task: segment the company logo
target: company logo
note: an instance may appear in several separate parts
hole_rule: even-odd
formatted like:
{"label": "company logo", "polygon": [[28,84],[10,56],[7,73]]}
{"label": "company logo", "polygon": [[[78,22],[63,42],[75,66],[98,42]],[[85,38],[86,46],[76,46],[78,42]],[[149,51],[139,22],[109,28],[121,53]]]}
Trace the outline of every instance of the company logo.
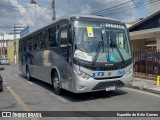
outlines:
{"label": "company logo", "polygon": [[2,117],[11,117],[11,112],[2,112]]}
{"label": "company logo", "polygon": [[93,73],[93,77],[100,77],[104,76],[104,72],[95,72],[97,73]]}
{"label": "company logo", "polygon": [[105,64],[105,66],[112,66],[114,64]]}
{"label": "company logo", "polygon": [[111,76],[111,72],[108,72],[108,76]]}

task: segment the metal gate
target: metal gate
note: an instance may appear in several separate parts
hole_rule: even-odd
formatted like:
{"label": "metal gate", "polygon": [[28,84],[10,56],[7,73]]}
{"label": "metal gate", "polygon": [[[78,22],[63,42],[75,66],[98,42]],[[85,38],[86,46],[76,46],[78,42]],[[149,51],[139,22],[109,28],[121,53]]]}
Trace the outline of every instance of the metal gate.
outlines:
{"label": "metal gate", "polygon": [[137,76],[137,75],[139,76],[143,76],[154,77],[158,75],[160,75],[160,51],[134,51],[133,54],[133,63],[134,75]]}

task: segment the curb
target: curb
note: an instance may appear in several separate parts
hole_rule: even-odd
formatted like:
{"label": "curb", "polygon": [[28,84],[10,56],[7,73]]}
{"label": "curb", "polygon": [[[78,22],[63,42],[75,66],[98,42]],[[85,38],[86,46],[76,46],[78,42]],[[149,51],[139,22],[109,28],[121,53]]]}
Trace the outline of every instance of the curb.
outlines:
{"label": "curb", "polygon": [[126,87],[135,89],[144,91],[152,93],[159,95],[160,95],[160,92],[152,89],[141,87],[143,86],[137,86],[130,85],[126,86]]}

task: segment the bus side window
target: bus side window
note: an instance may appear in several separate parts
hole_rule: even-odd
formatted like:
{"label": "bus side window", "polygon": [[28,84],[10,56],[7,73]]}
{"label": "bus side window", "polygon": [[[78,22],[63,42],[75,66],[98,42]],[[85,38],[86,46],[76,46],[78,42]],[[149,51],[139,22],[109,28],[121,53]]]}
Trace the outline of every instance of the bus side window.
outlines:
{"label": "bus side window", "polygon": [[23,38],[21,41],[20,48],[21,53],[23,50]]}
{"label": "bus side window", "polygon": [[67,47],[67,42],[68,38],[67,34],[67,30],[63,31],[61,31],[60,38],[61,39],[60,42],[61,40],[60,47]]}
{"label": "bus side window", "polygon": [[28,42],[28,50],[31,51],[32,49],[32,37],[29,37]]}
{"label": "bus side window", "polygon": [[19,52],[21,52],[22,40],[19,40]]}
{"label": "bus side window", "polygon": [[26,51],[27,43],[27,39],[23,39],[23,51]]}
{"label": "bus side window", "polygon": [[67,30],[63,30],[65,31],[61,31],[60,36],[60,44],[61,54],[67,62],[68,60],[68,45],[67,47],[68,41]]}
{"label": "bus side window", "polygon": [[40,49],[43,49],[47,47],[46,45],[46,41],[47,35],[46,31],[44,31],[40,33]]}
{"label": "bus side window", "polygon": [[38,35],[34,35],[33,40],[33,50],[37,50],[37,47]]}
{"label": "bus side window", "polygon": [[50,28],[49,31],[49,47],[53,47],[57,46],[56,39],[56,27],[52,27],[54,28]]}

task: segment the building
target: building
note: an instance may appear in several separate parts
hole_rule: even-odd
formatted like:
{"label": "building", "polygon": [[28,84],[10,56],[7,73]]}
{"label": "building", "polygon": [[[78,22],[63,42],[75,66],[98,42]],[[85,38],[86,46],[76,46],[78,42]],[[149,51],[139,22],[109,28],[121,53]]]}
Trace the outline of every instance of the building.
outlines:
{"label": "building", "polygon": [[153,51],[160,50],[160,11],[159,11],[155,13],[150,16],[149,16],[144,19],[143,19],[135,24],[133,26],[129,27],[130,37],[133,51],[141,51],[139,50]]}
{"label": "building", "polygon": [[[8,43],[7,56],[9,60],[10,58],[10,62],[18,64],[18,57],[19,43],[19,39],[14,40],[16,41],[12,40],[9,42]],[[16,51],[15,53],[15,49],[16,47]],[[16,43],[16,44],[15,45],[15,43]],[[15,56],[15,54],[16,54],[16,55]]]}
{"label": "building", "polygon": [[7,57],[7,52],[8,42],[11,40],[0,40],[0,58]]}

